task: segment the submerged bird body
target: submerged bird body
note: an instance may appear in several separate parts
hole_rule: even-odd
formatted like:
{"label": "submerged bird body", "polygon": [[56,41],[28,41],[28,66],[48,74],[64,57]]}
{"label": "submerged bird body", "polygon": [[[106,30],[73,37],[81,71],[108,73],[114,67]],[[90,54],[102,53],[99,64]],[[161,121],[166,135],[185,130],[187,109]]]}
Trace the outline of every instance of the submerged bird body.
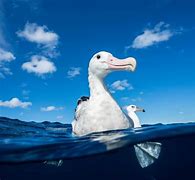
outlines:
{"label": "submerged bird body", "polygon": [[[134,145],[136,155],[139,162],[142,168],[143,168],[147,167],[155,162],[158,158],[160,154],[161,150],[161,143],[155,142],[145,142],[143,143]],[[145,112],[145,110],[134,105],[130,105],[126,107],[128,114],[128,116],[133,120],[134,126],[134,128],[139,128],[141,127],[141,123],[137,115],[136,116],[136,112]]]}
{"label": "submerged bird body", "polygon": [[111,130],[122,129],[133,127],[133,124],[130,118],[125,115],[117,103],[113,98],[110,93],[107,89],[103,81],[104,77],[113,70],[134,70],[136,65],[136,61],[132,58],[127,59],[123,60],[119,60],[113,57],[110,53],[104,52],[100,52],[93,56],[90,62],[88,71],[90,72],[88,77],[90,90],[90,96],[87,101],[83,101],[77,106],[75,114],[75,119],[72,124],[74,134],[79,135],[84,135],[89,133],[96,132]]}

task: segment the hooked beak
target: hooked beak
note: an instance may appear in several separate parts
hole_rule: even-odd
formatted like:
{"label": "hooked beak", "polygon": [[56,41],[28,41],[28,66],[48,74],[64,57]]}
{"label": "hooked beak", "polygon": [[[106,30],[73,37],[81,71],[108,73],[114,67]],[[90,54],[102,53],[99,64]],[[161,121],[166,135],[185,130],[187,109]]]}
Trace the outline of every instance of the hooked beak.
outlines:
{"label": "hooked beak", "polygon": [[111,70],[127,70],[134,71],[136,67],[136,61],[135,59],[131,57],[124,59],[120,59],[116,58],[113,56],[111,56],[107,62],[108,66],[108,69]]}
{"label": "hooked beak", "polygon": [[136,107],[136,111],[139,112],[145,112],[145,109],[138,107]]}

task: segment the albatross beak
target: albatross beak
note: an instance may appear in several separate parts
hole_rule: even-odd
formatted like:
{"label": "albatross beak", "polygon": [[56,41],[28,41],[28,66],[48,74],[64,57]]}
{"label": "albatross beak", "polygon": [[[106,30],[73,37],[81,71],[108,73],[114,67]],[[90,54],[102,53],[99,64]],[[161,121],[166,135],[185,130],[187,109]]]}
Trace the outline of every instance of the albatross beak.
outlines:
{"label": "albatross beak", "polygon": [[145,109],[138,107],[136,107],[136,111],[139,112],[137,111],[144,112],[145,112]]}
{"label": "albatross beak", "polygon": [[110,70],[127,70],[134,71],[136,67],[136,61],[135,59],[131,57],[124,59],[119,59],[112,56],[111,56],[107,62],[108,65]]}

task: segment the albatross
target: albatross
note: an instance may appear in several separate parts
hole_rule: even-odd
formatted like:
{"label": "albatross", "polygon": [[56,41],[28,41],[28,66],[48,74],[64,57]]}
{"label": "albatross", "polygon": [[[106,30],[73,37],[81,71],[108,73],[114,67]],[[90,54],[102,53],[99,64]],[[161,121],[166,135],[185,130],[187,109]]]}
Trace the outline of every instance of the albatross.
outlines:
{"label": "albatross", "polygon": [[[108,90],[104,82],[104,78],[110,73],[114,71],[128,71],[133,72],[136,67],[136,60],[132,57],[124,59],[119,59],[115,57],[109,52],[102,51],[95,54],[91,59],[89,63],[88,72],[88,77],[90,92],[90,97],[83,96],[78,100],[76,109],[75,110],[75,115],[74,119],[72,123],[72,131],[74,135],[81,136],[91,133],[95,132],[99,132],[111,130],[123,129],[140,127],[141,125],[139,121],[137,122],[135,121],[134,117],[126,115],[114,99]],[[145,142],[145,143],[134,145],[136,155],[140,164],[142,168],[146,167],[153,163],[159,156],[161,149],[161,144],[157,142]],[[134,111],[130,114],[135,113]]]}
{"label": "albatross", "polygon": [[104,78],[110,73],[114,71],[129,71],[133,72],[136,67],[136,60],[132,57],[124,59],[119,59],[115,57],[109,52],[102,51],[95,54],[91,59],[89,63],[88,72],[88,77],[90,92],[90,97],[82,97],[78,102],[77,108],[76,108],[74,121],[72,123],[73,134],[80,136],[88,134],[94,132],[108,131],[109,130],[124,129],[134,127],[133,121],[124,113],[112,96],[108,90],[104,82]]}
{"label": "albatross", "polygon": [[127,109],[128,116],[132,119],[134,124],[134,128],[138,128],[141,127],[141,123],[137,115],[136,116],[136,112],[145,112],[145,109],[139,107],[135,105],[129,105],[128,107],[127,105],[126,111]]}

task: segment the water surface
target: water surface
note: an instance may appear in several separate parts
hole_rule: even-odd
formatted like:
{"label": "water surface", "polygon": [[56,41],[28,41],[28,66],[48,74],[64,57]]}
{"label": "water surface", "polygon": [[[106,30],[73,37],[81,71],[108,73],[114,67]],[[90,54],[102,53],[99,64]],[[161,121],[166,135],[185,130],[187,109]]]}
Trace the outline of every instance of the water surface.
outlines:
{"label": "water surface", "polygon": [[[67,178],[78,179],[101,179],[113,179],[122,179],[126,178],[139,179],[163,179],[182,178],[195,179],[194,171],[195,155],[195,123],[186,123],[163,125],[164,124],[146,125],[141,128],[102,132],[100,133],[94,133],[81,137],[76,137],[72,135],[71,125],[58,123],[44,122],[40,123],[32,122],[26,122],[15,119],[0,117],[0,179],[55,179],[63,179]],[[135,153],[134,145],[147,142],[154,142],[162,143],[162,147],[159,158],[153,164],[146,168],[142,168],[139,163]]]}

